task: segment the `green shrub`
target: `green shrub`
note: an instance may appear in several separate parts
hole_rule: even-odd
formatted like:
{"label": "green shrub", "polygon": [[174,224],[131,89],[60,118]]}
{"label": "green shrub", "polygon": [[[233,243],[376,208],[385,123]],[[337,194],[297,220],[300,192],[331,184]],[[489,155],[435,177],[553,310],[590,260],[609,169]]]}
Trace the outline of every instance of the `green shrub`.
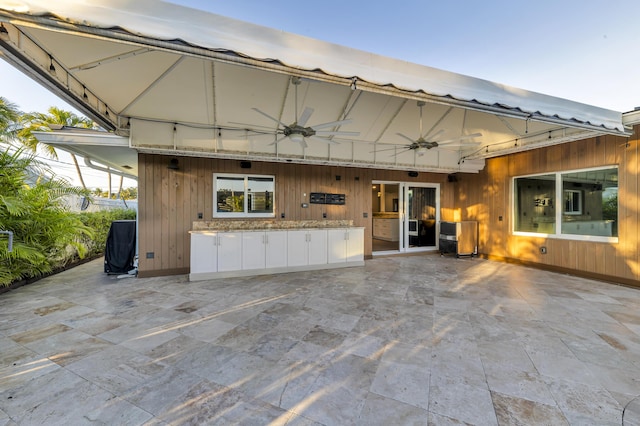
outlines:
{"label": "green shrub", "polygon": [[72,259],[85,257],[88,251],[82,240],[93,238],[93,231],[82,223],[78,217],[66,211],[61,202],[66,195],[81,195],[85,192],[81,189],[69,186],[65,181],[43,176],[50,176],[33,156],[25,154],[22,150],[8,148],[0,153],[0,229],[14,232],[13,252],[9,252],[5,239],[0,241],[0,286],[6,286],[17,280],[41,276],[54,269],[65,265]]}
{"label": "green shrub", "polygon": [[85,237],[82,242],[88,247],[88,256],[96,256],[104,253],[107,237],[112,222],[116,220],[132,220],[136,219],[136,211],[132,209],[115,209],[96,212],[85,212],[77,214],[81,222],[88,228],[92,230],[93,234],[91,238]]}

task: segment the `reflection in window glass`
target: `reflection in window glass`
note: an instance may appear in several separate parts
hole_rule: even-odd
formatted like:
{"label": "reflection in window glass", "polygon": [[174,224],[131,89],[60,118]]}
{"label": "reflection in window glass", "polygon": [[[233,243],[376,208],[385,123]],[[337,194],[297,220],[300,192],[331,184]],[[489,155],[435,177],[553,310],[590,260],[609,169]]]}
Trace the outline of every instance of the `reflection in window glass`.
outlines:
{"label": "reflection in window glass", "polygon": [[254,217],[273,217],[274,213],[274,201],[275,179],[273,176],[220,175],[219,175],[214,175],[214,192],[216,200],[215,216]]}
{"label": "reflection in window glass", "polygon": [[593,237],[618,237],[618,167],[605,168],[553,173],[544,175],[514,178],[514,231],[562,235],[577,235]]}
{"label": "reflection in window glass", "polygon": [[602,169],[574,172],[562,174],[562,181],[565,204],[562,217],[562,234],[614,237],[618,236],[617,227],[618,205],[618,172],[617,168]]}
{"label": "reflection in window glass", "polygon": [[526,232],[533,232],[549,234],[555,233],[556,226],[555,219],[556,192],[555,183],[555,174],[551,174],[532,177],[516,178],[514,188],[515,192],[514,196],[515,202],[515,231]]}
{"label": "reflection in window glass", "polygon": [[244,178],[222,177],[217,177],[216,184],[217,212],[244,212],[244,192],[245,187]]}
{"label": "reflection in window glass", "polygon": [[274,182],[272,177],[248,177],[248,185],[247,192],[249,200],[248,205],[248,213],[268,213],[273,212],[273,204]]}

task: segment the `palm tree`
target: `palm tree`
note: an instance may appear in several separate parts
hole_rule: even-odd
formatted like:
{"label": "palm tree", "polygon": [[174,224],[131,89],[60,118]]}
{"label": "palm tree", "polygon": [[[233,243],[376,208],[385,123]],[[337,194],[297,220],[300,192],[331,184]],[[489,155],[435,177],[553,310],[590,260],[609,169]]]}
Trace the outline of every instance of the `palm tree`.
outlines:
{"label": "palm tree", "polygon": [[[48,113],[39,113],[35,112],[23,114],[21,119],[23,126],[18,135],[25,146],[32,151],[36,151],[41,145],[32,132],[37,131],[52,131],[51,125],[87,128],[95,128],[94,123],[88,119],[77,115],[71,112],[53,106],[48,109]],[[86,187],[79,164],[75,155],[71,153],[71,157],[76,169],[82,188],[86,190]],[[44,150],[53,158],[58,159],[56,151],[52,146],[45,144]]]}
{"label": "palm tree", "polygon": [[16,123],[18,123],[21,114],[17,106],[9,101],[5,97],[0,97],[0,140],[7,142],[14,136]]}

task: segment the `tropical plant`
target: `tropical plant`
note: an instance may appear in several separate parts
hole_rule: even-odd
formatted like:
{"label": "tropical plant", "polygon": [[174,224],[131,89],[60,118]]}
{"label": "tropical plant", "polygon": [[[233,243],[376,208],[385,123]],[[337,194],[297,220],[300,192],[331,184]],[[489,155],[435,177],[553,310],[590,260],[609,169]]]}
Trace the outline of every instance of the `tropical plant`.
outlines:
{"label": "tropical plant", "polygon": [[618,220],[618,194],[616,190],[611,196],[607,197],[603,200],[603,220]]}
{"label": "tropical plant", "polygon": [[77,214],[82,223],[93,230],[93,236],[84,236],[83,241],[89,249],[88,256],[94,256],[99,255],[104,253],[109,230],[113,221],[120,220],[132,220],[136,219],[136,211],[132,209],[112,209],[94,212],[83,212]]}
{"label": "tropical plant", "polygon": [[[41,144],[33,134],[36,131],[46,132],[52,130],[52,126],[65,126],[85,128],[95,128],[94,123],[88,119],[77,115],[71,112],[53,106],[48,109],[48,113],[42,113],[34,112],[23,114],[21,117],[22,129],[18,132],[18,136],[21,142],[34,153],[41,146],[47,154],[54,158],[58,157],[54,147],[45,144]],[[82,187],[86,190],[86,187],[79,164],[75,155],[70,153],[73,162]]]}
{"label": "tropical plant", "polygon": [[[130,187],[128,188],[124,188],[119,191],[119,198],[126,200],[133,200],[137,199],[137,187]],[[109,194],[109,192],[100,188],[96,188],[90,192],[97,197],[113,198],[117,198],[118,194]]]}
{"label": "tropical plant", "polygon": [[8,285],[17,280],[29,277],[36,277],[49,272],[54,268],[63,266],[76,257],[83,258],[88,250],[83,238],[90,237],[94,234],[77,216],[69,213],[63,207],[62,198],[68,195],[86,195],[86,191],[79,188],[69,186],[66,181],[55,178],[49,170],[36,160],[33,154],[26,154],[23,149],[15,149],[7,145],[0,153],[0,229],[14,232],[13,250],[9,252],[7,243],[0,240],[0,285]]}
{"label": "tropical plant", "polygon": [[0,136],[3,140],[7,141],[13,137],[15,132],[15,125],[19,120],[21,114],[16,105],[10,102],[4,97],[0,97]]}
{"label": "tropical plant", "polygon": [[138,191],[136,187],[128,187],[130,188],[125,188],[121,190],[120,194],[120,198],[121,198],[125,200],[136,200],[138,197]]}

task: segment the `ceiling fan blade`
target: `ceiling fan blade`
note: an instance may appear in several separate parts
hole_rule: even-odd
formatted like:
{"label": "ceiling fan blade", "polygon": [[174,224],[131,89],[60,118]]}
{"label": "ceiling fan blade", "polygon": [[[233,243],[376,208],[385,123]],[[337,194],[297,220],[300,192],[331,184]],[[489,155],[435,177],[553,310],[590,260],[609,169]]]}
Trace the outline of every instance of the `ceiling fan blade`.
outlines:
{"label": "ceiling fan blade", "polygon": [[395,133],[399,136],[403,138],[412,143],[416,142],[414,141],[416,140],[412,139],[409,137],[401,133]]}
{"label": "ceiling fan blade", "polygon": [[304,127],[306,123],[314,111],[314,109],[306,106],[302,113],[297,122],[297,124]]}
{"label": "ceiling fan blade", "polygon": [[318,137],[316,136],[310,136],[307,138],[311,141],[313,141],[331,144],[339,144],[339,142],[331,139]]}
{"label": "ceiling fan blade", "polygon": [[429,140],[434,140],[438,137],[443,133],[446,131],[443,129],[442,129],[435,133],[436,134],[430,135],[428,134],[424,136],[424,139]]}
{"label": "ceiling fan blade", "polygon": [[319,136],[330,136],[334,135],[339,136],[359,136],[360,133],[358,132],[337,131],[316,131],[316,135]]}
{"label": "ceiling fan blade", "polygon": [[288,136],[283,136],[279,138],[268,144],[269,145],[276,145],[287,137]]}
{"label": "ceiling fan blade", "polygon": [[399,152],[396,152],[396,153],[389,155],[392,157],[397,157],[397,156],[406,152],[412,151],[410,150],[412,149],[408,148],[403,150]]}
{"label": "ceiling fan blade", "polygon": [[389,148],[377,150],[371,151],[368,153],[375,153],[389,151],[394,151],[398,149],[408,149],[408,146],[403,145],[399,145],[399,146],[393,148]]}
{"label": "ceiling fan blade", "polygon": [[346,120],[342,120],[325,123],[314,125],[310,127],[315,130],[320,129],[337,126],[344,124],[347,124],[353,121],[350,119],[344,119]]}
{"label": "ceiling fan blade", "polygon": [[474,134],[462,136],[460,137],[442,141],[437,141],[438,145],[448,144],[451,143],[479,137],[483,135],[480,133],[474,133]]}
{"label": "ceiling fan blade", "polygon": [[284,127],[288,127],[288,126],[277,119],[260,110],[257,108],[252,108],[252,110],[253,110],[264,116],[269,119],[279,124]]}

